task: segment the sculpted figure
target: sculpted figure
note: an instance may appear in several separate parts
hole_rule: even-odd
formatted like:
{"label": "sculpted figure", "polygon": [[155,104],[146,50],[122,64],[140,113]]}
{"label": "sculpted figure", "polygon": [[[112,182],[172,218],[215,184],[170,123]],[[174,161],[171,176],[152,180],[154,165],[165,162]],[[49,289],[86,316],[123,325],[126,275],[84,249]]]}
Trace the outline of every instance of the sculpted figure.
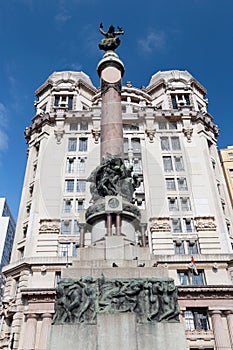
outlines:
{"label": "sculpted figure", "polygon": [[84,280],[83,287],[83,303],[82,303],[78,317],[78,322],[82,322],[86,321],[91,322],[94,320],[96,314],[95,310],[96,290],[95,281],[91,278],[93,277],[88,277]]}
{"label": "sculpted figure", "polygon": [[124,33],[124,31],[118,25],[118,31],[115,31],[115,29],[113,25],[111,25],[106,33],[103,29],[103,25],[101,22],[99,30],[100,30],[101,35],[102,34],[106,37],[100,42],[99,47],[100,49],[106,51],[110,50],[114,50],[118,47],[120,43],[120,39],[117,37],[116,36],[125,34]]}
{"label": "sculpted figure", "polygon": [[56,287],[56,292],[55,309],[55,313],[53,321],[54,324],[59,323],[72,322],[71,312],[69,310],[69,304],[68,306],[66,295],[64,286],[62,284],[58,284],[57,289]]}
{"label": "sculpted figure", "polygon": [[131,201],[134,191],[140,184],[137,174],[133,174],[132,176],[133,168],[132,164],[128,169],[125,165],[122,159],[115,156],[111,156],[106,159],[103,159],[102,164],[95,169],[91,174],[87,180],[88,181],[92,182],[91,187],[92,198],[94,201],[101,197],[104,197],[108,195],[121,195]]}

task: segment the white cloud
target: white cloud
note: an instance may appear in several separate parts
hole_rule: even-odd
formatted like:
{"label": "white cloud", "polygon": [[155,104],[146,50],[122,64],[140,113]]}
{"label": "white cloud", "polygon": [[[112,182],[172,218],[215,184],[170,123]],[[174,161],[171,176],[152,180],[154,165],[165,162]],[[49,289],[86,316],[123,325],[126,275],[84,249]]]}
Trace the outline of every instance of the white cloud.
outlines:
{"label": "white cloud", "polygon": [[166,44],[166,37],[165,33],[161,31],[155,32],[157,31],[152,31],[143,39],[139,39],[138,43],[141,48],[144,52],[149,53],[155,50],[159,50],[164,48]]}
{"label": "white cloud", "polygon": [[55,18],[55,21],[60,24],[63,24],[71,19],[73,17],[70,14],[70,8],[67,2],[63,0],[59,0],[57,5],[58,11],[54,18]]}
{"label": "white cloud", "polygon": [[4,151],[8,146],[8,138],[6,133],[5,130],[7,122],[7,114],[5,106],[1,103],[0,104],[0,151]]}

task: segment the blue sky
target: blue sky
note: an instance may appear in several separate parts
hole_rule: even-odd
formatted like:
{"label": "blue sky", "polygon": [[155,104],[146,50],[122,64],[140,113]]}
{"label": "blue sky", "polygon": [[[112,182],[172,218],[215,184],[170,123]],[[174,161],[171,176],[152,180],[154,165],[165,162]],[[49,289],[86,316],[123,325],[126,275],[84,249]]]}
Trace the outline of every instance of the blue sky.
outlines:
{"label": "blue sky", "polygon": [[233,97],[233,0],[133,0],[108,1],[104,0],[0,0],[0,40],[1,46],[0,63],[0,196],[6,196],[15,219],[17,215],[26,162],[26,146],[23,133],[25,128],[30,125],[31,119],[34,115],[34,92],[47,78],[53,71],[66,70],[82,70],[90,76],[94,85],[99,86],[96,66],[103,53],[97,48],[102,35],[98,32],[99,24],[102,21],[106,30],[110,24],[122,26],[125,31],[118,52],[126,67],[124,82],[130,80],[135,87],[147,86],[152,75],[159,70],[167,70],[174,69],[187,70],[203,85],[207,88],[209,101],[209,112],[213,115],[215,123],[220,127],[219,149],[233,144],[233,110],[231,104]]}

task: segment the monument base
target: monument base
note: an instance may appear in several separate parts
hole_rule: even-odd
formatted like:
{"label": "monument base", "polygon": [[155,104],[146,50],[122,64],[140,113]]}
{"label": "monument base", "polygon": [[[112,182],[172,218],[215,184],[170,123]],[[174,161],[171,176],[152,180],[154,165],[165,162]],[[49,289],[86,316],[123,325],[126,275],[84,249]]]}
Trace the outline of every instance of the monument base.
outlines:
{"label": "monument base", "polygon": [[117,350],[121,349],[134,350],[152,350],[156,349],[165,350],[186,350],[184,330],[182,324],[175,322],[166,322],[142,324],[136,322],[136,314],[124,313],[126,314],[109,314],[97,315],[97,325],[76,324],[56,325],[51,326],[47,350],[54,350],[74,349],[79,350]]}

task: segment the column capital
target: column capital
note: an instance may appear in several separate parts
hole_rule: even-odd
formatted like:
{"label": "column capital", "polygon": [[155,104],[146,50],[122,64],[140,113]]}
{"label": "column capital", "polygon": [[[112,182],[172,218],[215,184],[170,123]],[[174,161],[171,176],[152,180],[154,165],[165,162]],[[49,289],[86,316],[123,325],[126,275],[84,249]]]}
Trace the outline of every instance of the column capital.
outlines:
{"label": "column capital", "polygon": [[232,314],[233,316],[233,310],[227,310],[223,312],[225,313],[224,314],[227,316]]}
{"label": "column capital", "polygon": [[52,313],[47,313],[49,312],[45,313],[44,313],[41,315],[42,319],[47,318],[52,319],[53,316]]}
{"label": "column capital", "polygon": [[40,316],[39,315],[35,313],[29,313],[31,312],[27,313],[26,312],[26,316],[25,314],[27,320],[30,319],[36,319]]}

